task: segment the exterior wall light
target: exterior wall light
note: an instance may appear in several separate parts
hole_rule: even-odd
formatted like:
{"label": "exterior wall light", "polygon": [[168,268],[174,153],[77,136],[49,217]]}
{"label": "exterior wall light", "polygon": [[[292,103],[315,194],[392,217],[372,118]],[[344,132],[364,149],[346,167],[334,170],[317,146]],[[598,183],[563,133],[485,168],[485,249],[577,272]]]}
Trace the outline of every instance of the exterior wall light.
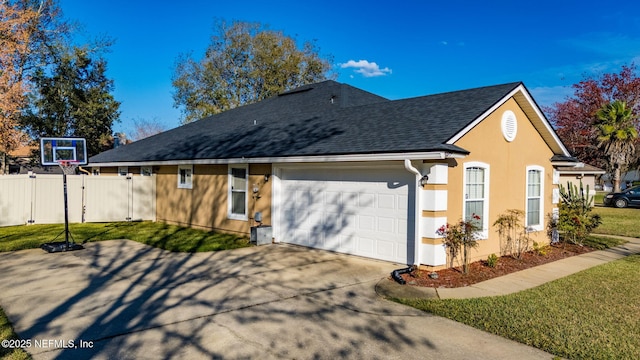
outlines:
{"label": "exterior wall light", "polygon": [[429,176],[425,175],[419,180],[419,185],[422,187],[426,185],[427,185],[428,181],[428,177]]}

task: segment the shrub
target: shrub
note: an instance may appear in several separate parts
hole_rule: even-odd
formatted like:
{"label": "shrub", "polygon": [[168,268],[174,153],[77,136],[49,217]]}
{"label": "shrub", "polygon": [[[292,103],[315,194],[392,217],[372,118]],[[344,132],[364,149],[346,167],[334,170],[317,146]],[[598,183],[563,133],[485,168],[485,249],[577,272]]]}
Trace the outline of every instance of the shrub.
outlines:
{"label": "shrub", "polygon": [[492,268],[496,267],[497,264],[499,259],[496,254],[492,253],[492,254],[488,256],[486,263],[490,268]]}
{"label": "shrub", "polygon": [[524,211],[516,209],[509,209],[498,217],[493,226],[497,227],[500,240],[500,249],[502,255],[510,255],[516,259],[520,259],[523,253],[529,250],[529,247],[531,239],[528,234],[527,229],[524,225]]}
{"label": "shrub", "polygon": [[561,241],[582,245],[587,236],[602,223],[599,214],[592,214],[593,196],[588,195],[589,191],[589,186],[584,189],[581,181],[579,187],[568,182],[566,188],[561,185],[559,188],[561,199],[557,218],[552,217],[550,224],[550,234],[556,228]]}
{"label": "shrub", "polygon": [[533,244],[533,248],[534,252],[541,256],[545,256],[548,252],[549,248],[549,246],[545,244],[541,244],[537,242],[534,241]]}
{"label": "shrub", "polygon": [[479,215],[473,214],[471,219],[465,220],[461,220],[457,223],[453,225],[447,224],[442,226],[437,230],[437,234],[443,237],[443,244],[448,252],[451,268],[453,267],[454,261],[462,251],[463,274],[468,274],[469,256],[469,249],[479,246],[477,240],[480,236],[481,226],[477,224],[480,219]]}

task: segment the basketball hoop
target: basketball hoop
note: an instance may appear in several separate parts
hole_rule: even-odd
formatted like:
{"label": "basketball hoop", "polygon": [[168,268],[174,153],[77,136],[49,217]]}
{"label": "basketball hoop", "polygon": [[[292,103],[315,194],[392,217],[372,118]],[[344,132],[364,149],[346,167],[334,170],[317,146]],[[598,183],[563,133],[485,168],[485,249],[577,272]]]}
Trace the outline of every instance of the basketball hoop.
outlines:
{"label": "basketball hoop", "polygon": [[74,175],[76,171],[76,169],[79,165],[79,161],[65,160],[60,160],[59,159],[58,164],[62,170],[65,175]]}
{"label": "basketball hoop", "polygon": [[[63,172],[63,188],[64,204],[65,226],[63,231],[55,238],[53,242],[41,244],[41,248],[50,253],[55,252],[70,251],[83,249],[82,245],[74,243],[69,228],[68,202],[67,187],[67,175],[74,175],[77,167],[79,166],[80,162],[75,160],[62,159],[55,162],[59,165]],[[54,242],[61,234],[65,234],[65,242]],[[72,241],[69,240],[71,237]]]}

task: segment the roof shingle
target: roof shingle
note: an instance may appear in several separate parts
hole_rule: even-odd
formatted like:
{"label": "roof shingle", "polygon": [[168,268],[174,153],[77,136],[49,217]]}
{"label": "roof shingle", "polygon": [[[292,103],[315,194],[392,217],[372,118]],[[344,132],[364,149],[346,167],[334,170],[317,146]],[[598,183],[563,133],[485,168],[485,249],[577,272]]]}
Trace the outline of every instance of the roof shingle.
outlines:
{"label": "roof shingle", "polygon": [[513,83],[392,101],[350,86],[332,81],[325,81],[320,83],[308,85],[257,103],[236,108],[97,155],[90,159],[90,163],[105,163],[217,159],[283,157],[300,156],[392,153],[431,151],[469,152],[454,145],[447,145],[446,141],[468,125],[522,83]]}

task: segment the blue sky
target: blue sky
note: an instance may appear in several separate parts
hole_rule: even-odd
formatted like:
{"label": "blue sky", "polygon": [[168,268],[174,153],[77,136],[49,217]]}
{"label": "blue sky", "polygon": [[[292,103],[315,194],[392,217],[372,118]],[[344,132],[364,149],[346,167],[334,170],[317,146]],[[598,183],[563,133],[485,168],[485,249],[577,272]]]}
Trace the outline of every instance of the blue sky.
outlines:
{"label": "blue sky", "polygon": [[397,99],[517,81],[523,81],[538,103],[543,106],[562,101],[572,93],[570,86],[588,76],[619,71],[622,65],[640,61],[640,4],[628,0],[615,6],[593,1],[489,1],[485,2],[412,0],[391,2],[354,0],[326,2],[288,1],[183,1],[113,0],[109,1],[59,0],[65,16],[81,24],[87,37],[106,35],[116,41],[107,55],[108,75],[115,83],[114,97],[121,103],[121,123],[114,125],[114,131],[132,132],[132,119],[157,120],[168,128],[179,126],[180,110],[173,107],[171,79],[177,56],[190,52],[199,59],[208,45],[215,19],[260,22],[297,39],[299,43],[314,39],[322,54],[333,56],[337,80],[391,99]]}

